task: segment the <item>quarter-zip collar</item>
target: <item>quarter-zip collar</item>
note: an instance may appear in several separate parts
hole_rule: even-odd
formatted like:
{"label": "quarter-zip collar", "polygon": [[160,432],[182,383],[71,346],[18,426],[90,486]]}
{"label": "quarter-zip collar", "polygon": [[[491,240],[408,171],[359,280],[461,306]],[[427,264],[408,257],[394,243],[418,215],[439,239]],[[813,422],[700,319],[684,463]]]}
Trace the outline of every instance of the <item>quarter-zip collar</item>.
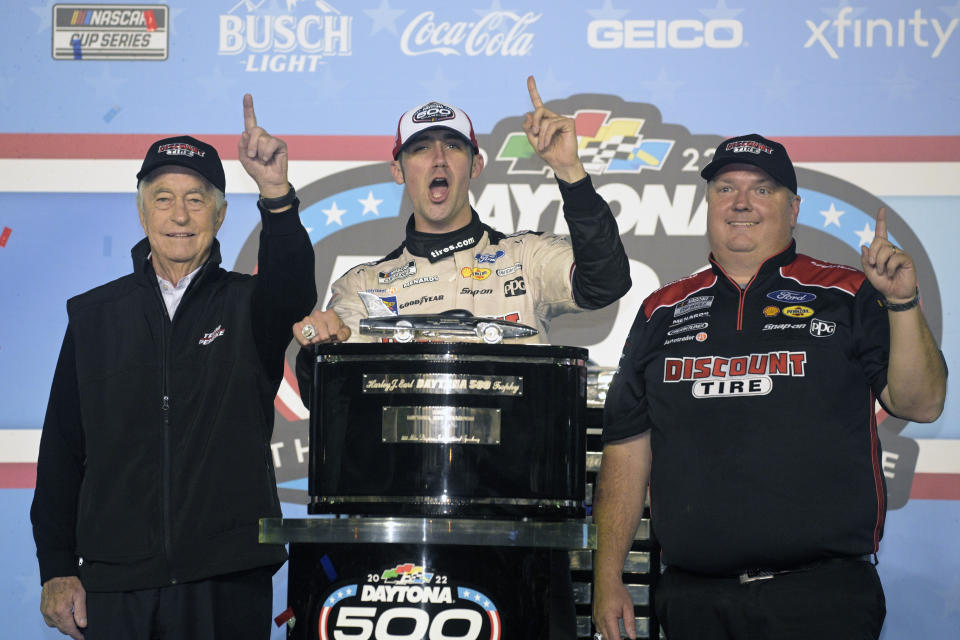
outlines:
{"label": "quarter-zip collar", "polygon": [[[156,274],[149,259],[151,251],[148,238],[144,238],[132,248],[131,253],[133,264],[133,269],[140,283],[151,286],[156,285]],[[201,268],[202,271],[208,265],[219,266],[222,260],[220,250],[219,241],[215,238],[211,247],[210,254],[207,260]],[[194,277],[194,281],[198,278]]]}
{"label": "quarter-zip collar", "polygon": [[793,261],[796,256],[796,240],[791,240],[790,244],[782,251],[766,259],[745,286],[741,287],[723,268],[715,259],[712,252],[709,257],[713,272],[719,277],[725,280],[736,289],[738,298],[736,318],[736,331],[743,331],[743,317],[747,294],[753,284],[759,280],[776,273],[782,267]]}
{"label": "quarter-zip collar", "polygon": [[[782,267],[791,263],[796,257],[796,242],[794,238],[787,247],[780,252],[771,256],[764,261],[758,270],[743,289],[746,290],[756,281],[760,278],[777,271]],[[721,265],[716,261],[712,252],[709,257],[712,271],[718,276],[727,280],[738,288],[740,288],[734,279],[728,275]]]}
{"label": "quarter-zip collar", "polygon": [[478,214],[471,208],[471,219],[469,223],[459,229],[441,234],[426,233],[415,230],[414,225],[414,215],[410,216],[406,229],[406,247],[413,255],[426,258],[433,263],[451,255],[460,250],[475,246],[480,242],[485,226],[480,222]]}

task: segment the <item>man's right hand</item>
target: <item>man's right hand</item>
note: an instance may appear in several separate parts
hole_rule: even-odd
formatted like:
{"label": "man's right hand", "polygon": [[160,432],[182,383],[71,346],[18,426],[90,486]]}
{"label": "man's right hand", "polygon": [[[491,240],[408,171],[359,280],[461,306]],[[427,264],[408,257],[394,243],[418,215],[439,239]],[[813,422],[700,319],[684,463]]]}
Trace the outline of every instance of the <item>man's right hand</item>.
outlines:
{"label": "man's right hand", "polygon": [[80,628],[86,628],[87,624],[86,601],[86,593],[78,577],[74,576],[52,578],[43,584],[41,598],[41,612],[47,625],[56,628],[64,634],[76,640],[84,640]]}
{"label": "man's right hand", "polygon": [[313,344],[340,342],[346,341],[352,335],[349,327],[343,323],[339,316],[333,310],[321,311],[315,309],[312,313],[293,325],[292,330],[293,336],[301,346],[307,346]]}
{"label": "man's right hand", "polygon": [[617,640],[622,637],[619,628],[619,619],[623,620],[625,633],[629,638],[636,639],[634,605],[628,591],[621,581],[614,579],[608,585],[597,582],[594,586],[593,613],[594,624],[604,640]]}

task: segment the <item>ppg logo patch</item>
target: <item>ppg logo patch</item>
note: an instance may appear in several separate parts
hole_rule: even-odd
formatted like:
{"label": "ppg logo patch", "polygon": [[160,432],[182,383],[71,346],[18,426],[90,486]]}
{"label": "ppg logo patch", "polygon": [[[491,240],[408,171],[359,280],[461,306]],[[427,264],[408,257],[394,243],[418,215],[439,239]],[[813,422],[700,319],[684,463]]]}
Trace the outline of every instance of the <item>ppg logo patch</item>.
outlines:
{"label": "ppg logo patch", "polygon": [[816,337],[827,337],[831,336],[835,333],[836,323],[813,318],[810,323],[810,334]]}
{"label": "ppg logo patch", "polygon": [[522,295],[525,295],[526,291],[524,277],[520,276],[504,283],[504,293],[505,297],[510,297]]}

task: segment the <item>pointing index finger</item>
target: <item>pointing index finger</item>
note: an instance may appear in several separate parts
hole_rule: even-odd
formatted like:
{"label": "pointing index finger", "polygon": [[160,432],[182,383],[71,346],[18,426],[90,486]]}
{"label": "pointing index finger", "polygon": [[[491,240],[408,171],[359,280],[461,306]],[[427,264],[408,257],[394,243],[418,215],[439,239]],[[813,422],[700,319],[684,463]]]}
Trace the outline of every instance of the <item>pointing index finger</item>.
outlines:
{"label": "pointing index finger", "polygon": [[537,109],[541,108],[543,104],[542,100],[539,95],[534,77],[531,74],[527,79],[527,86],[531,101],[534,108]]}
{"label": "pointing index finger", "polygon": [[875,238],[880,238],[887,239],[886,222],[886,214],[885,207],[880,207],[877,214],[875,234]]}
{"label": "pointing index finger", "polygon": [[244,126],[246,131],[249,131],[257,127],[257,119],[255,114],[252,95],[248,93],[243,96],[243,104]]}

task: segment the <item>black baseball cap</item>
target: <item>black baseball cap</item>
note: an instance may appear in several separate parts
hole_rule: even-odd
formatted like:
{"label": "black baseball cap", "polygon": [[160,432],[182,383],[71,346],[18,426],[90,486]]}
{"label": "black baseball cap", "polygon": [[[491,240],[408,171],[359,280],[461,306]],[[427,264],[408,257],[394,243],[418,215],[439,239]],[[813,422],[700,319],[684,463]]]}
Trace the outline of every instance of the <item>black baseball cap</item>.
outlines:
{"label": "black baseball cap", "polygon": [[700,175],[709,182],[720,169],[730,164],[740,163],[753,165],[761,169],[792,192],[797,194],[797,179],[793,165],[783,145],[754,133],[727,139],[718,146],[711,162],[702,170]]}
{"label": "black baseball cap", "polygon": [[221,191],[225,191],[225,174],[219,155],[214,147],[190,136],[178,136],[155,141],[149,148],[139,171],[136,176],[139,184],[146,176],[159,167],[170,165],[175,165],[191,169],[202,176]]}

